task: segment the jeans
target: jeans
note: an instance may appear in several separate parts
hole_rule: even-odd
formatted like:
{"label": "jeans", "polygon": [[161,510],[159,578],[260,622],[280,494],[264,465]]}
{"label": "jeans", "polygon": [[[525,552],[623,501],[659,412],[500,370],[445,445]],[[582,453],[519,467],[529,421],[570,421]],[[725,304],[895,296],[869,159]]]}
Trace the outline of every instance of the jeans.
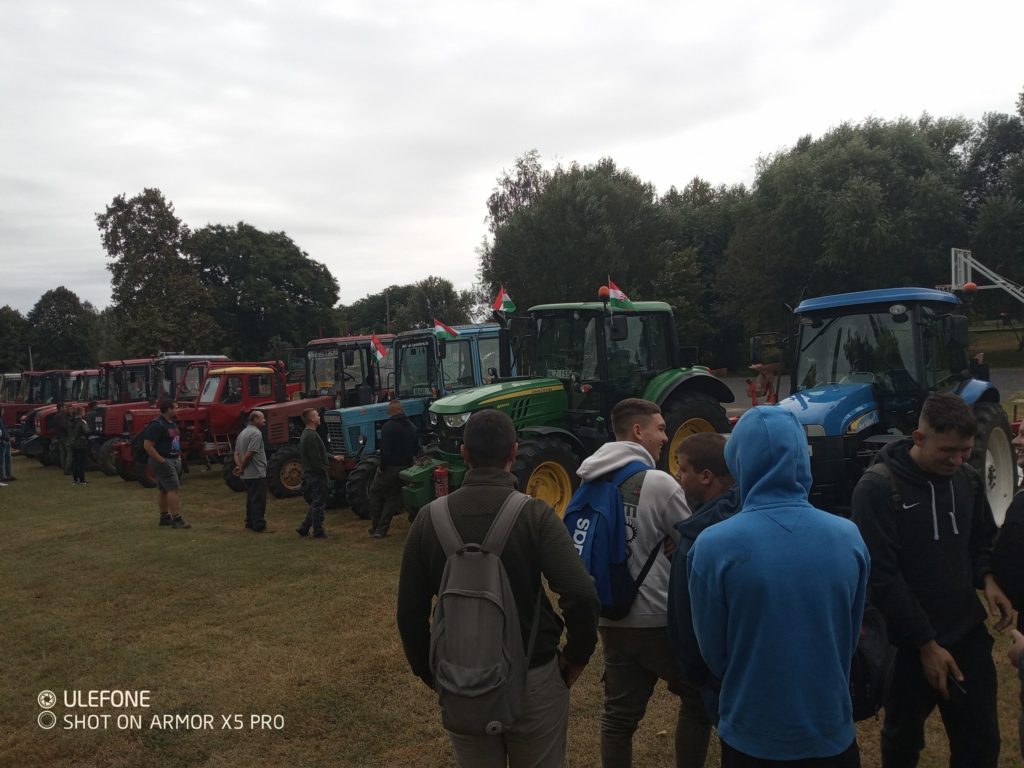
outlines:
{"label": "jeans", "polygon": [[85,447],[80,448],[71,448],[72,460],[71,459],[73,480],[77,482],[85,482],[85,468],[88,449]]}
{"label": "jeans", "polygon": [[882,764],[884,768],[912,768],[917,765],[920,753],[924,746],[924,723],[937,704],[949,740],[950,768],[996,768],[1000,748],[1000,741],[996,697],[996,672],[992,656],[993,641],[984,624],[980,624],[963,639],[946,647],[964,675],[963,692],[950,682],[950,701],[944,701],[925,679],[917,648],[898,648],[891,691],[885,706],[885,718],[882,734]]}
{"label": "jeans", "polygon": [[267,477],[243,478],[247,496],[246,505],[246,516],[245,525],[255,531],[260,531],[266,528],[265,514],[267,498]]}
{"label": "jeans", "polygon": [[680,698],[675,735],[675,765],[679,768],[703,768],[709,743],[711,726],[698,690],[683,680],[681,665],[670,647],[667,627],[600,627],[605,664],[604,685],[604,705],[601,717],[601,760],[603,768],[629,768],[632,763],[632,737],[645,713],[648,702],[659,679],[665,680],[669,690]]}
{"label": "jeans", "polygon": [[323,533],[324,513],[326,505],[327,478],[322,474],[304,473],[303,479],[304,489],[304,495],[309,505],[307,514],[299,529],[304,535],[312,528],[315,534]]}
{"label": "jeans", "polygon": [[395,514],[399,512],[402,504],[401,483],[399,474],[404,468],[396,467],[387,467],[380,470],[374,478],[369,490],[369,506],[372,514],[371,519],[372,532],[381,535],[385,535]]}
{"label": "jeans", "polygon": [[462,768],[562,768],[565,762],[570,693],[561,676],[557,658],[548,663],[529,670],[522,714],[505,734],[493,736],[467,736],[448,732],[454,749],[456,764]]}
{"label": "jeans", "polygon": [[12,477],[12,461],[11,446],[10,442],[6,442],[0,441],[0,481]]}

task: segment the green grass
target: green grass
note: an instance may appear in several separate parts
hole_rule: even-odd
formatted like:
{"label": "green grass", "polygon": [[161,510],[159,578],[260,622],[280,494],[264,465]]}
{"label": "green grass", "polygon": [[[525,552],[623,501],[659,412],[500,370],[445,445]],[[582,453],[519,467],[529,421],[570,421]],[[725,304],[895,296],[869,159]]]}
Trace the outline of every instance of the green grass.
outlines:
{"label": "green grass", "polygon": [[1018,338],[1012,330],[987,330],[980,332],[972,330],[970,337],[969,354],[973,356],[980,352],[985,352],[985,362],[992,368],[1010,368],[1024,366],[1024,351],[1020,350]]}
{"label": "green grass", "polygon": [[[56,471],[19,457],[14,460],[18,481],[0,491],[0,580],[0,643],[4,683],[0,686],[0,766],[183,766],[440,766],[453,764],[432,693],[408,672],[394,625],[396,578],[407,521],[400,519],[384,542],[370,540],[364,523],[345,510],[328,512],[328,540],[300,540],[293,530],[305,513],[301,500],[269,501],[270,532],[257,535],[243,530],[244,498],[227,490],[217,472],[187,474],[182,494],[190,531],[157,527],[156,492],[93,473],[88,487],[76,488]],[[57,714],[64,716],[63,690],[122,689],[151,691],[151,709],[142,711],[147,727],[153,714],[212,713],[214,731],[119,731],[41,730],[36,695],[45,688],[58,692]],[[598,733],[601,665],[599,652],[574,691],[569,766],[599,766]],[[672,764],[673,699],[660,685],[635,740],[635,766]],[[1003,658],[1004,639],[997,643],[1005,766],[1019,765],[1016,737],[1017,685]],[[286,720],[282,731],[220,731],[220,714],[281,714]],[[947,759],[939,722],[933,717],[923,767],[946,765]],[[878,724],[870,721],[859,728],[865,767],[877,765]],[[716,746],[708,765],[718,765]]]}

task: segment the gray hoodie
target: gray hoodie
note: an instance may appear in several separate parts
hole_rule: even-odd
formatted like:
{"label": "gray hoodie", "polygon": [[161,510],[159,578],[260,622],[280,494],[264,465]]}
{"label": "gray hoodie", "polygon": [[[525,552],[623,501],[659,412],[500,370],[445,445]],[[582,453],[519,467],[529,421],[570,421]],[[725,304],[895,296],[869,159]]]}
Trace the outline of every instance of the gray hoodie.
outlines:
{"label": "gray hoodie", "polygon": [[[581,464],[578,474],[584,482],[602,477],[633,461],[640,461],[651,467],[645,474],[637,506],[626,503],[626,529],[629,569],[634,578],[638,575],[653,549],[660,546],[667,536],[677,543],[680,539],[675,524],[690,517],[691,513],[679,484],[672,476],[655,468],[655,463],[649,452],[641,445],[631,442],[608,442]],[[613,627],[667,627],[667,601],[670,572],[670,560],[662,553],[658,557],[641,586],[637,597],[628,615],[618,622],[602,618],[599,625]]]}

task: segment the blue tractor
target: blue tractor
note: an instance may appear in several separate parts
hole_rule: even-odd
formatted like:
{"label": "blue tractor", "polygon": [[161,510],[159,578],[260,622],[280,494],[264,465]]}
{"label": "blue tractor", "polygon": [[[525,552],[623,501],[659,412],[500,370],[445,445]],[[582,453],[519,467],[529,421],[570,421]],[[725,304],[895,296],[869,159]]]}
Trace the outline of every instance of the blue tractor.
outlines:
{"label": "blue tractor", "polygon": [[[806,429],[811,456],[813,483],[810,499],[816,506],[848,517],[853,488],[875,453],[890,441],[914,431],[923,401],[932,392],[953,391],[974,407],[979,429],[970,462],[981,473],[996,521],[1001,524],[1014,491],[1016,473],[1010,426],[997,389],[989,382],[973,378],[969,372],[967,318],[960,311],[960,300],[952,294],[923,287],[863,291],[804,300],[795,310],[799,325],[795,340],[791,395],[777,405],[794,413]],[[751,353],[756,362],[764,350],[762,340],[755,338]]]}
{"label": "blue tractor", "polygon": [[[433,441],[433,429],[426,416],[429,406],[435,399],[465,389],[481,386],[496,378],[510,366],[508,355],[502,354],[503,336],[501,327],[496,323],[454,326],[457,336],[451,339],[438,339],[432,329],[420,329],[402,332],[394,336],[389,353],[392,368],[383,387],[403,402],[405,414],[418,426],[423,444]],[[358,464],[348,473],[344,489],[348,505],[361,519],[369,516],[368,489],[380,466],[377,445],[381,427],[388,418],[386,401],[372,404],[325,411],[323,421],[327,431],[329,451],[333,454],[359,458]]]}

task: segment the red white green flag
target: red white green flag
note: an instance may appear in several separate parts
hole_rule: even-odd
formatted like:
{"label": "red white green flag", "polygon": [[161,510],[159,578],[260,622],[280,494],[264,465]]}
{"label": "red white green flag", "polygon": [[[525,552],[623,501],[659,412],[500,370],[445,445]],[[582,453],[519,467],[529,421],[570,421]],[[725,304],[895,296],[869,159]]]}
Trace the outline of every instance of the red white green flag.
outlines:
{"label": "red white green flag", "polygon": [[492,304],[492,308],[496,311],[511,312],[515,312],[516,306],[509,295],[502,286],[496,298]]}
{"label": "red white green flag", "polygon": [[373,347],[374,353],[378,362],[382,362],[388,353],[386,348],[376,334],[372,334],[371,341]]}
{"label": "red white green flag", "polygon": [[609,277],[608,281],[609,301],[612,308],[635,311],[635,307],[628,297]]}
{"label": "red white green flag", "polygon": [[455,338],[459,335],[456,330],[434,318],[434,331],[437,338],[446,340]]}

